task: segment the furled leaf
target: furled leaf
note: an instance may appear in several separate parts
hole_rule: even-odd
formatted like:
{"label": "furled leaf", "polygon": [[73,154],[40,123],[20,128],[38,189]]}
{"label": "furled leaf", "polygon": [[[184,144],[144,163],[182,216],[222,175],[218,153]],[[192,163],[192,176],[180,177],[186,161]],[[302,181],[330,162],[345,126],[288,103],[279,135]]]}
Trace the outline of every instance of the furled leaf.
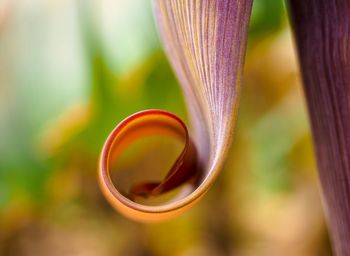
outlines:
{"label": "furled leaf", "polygon": [[[192,132],[189,137],[187,130],[182,121],[170,113],[158,110],[151,110],[138,113],[126,119],[111,133],[102,151],[100,163],[100,181],[103,192],[111,204],[127,216],[141,221],[155,221],[173,217],[187,209],[200,199],[214,181],[222,167],[226,158],[232,138],[237,111],[246,44],[247,33],[252,0],[205,0],[201,1],[187,0],[172,0],[168,1],[156,0],[155,5],[156,19],[165,48],[167,54],[184,92],[190,116],[192,127]],[[134,184],[127,194],[123,193],[116,188],[112,181],[110,173],[112,162],[116,160],[125,147],[137,139],[151,134],[164,134],[168,136],[172,136],[184,141],[184,148],[171,169],[162,181],[146,181],[139,184]],[[148,197],[161,195],[175,188],[183,190],[179,195],[164,204],[153,206],[145,205],[135,202],[134,198],[138,196]]]}

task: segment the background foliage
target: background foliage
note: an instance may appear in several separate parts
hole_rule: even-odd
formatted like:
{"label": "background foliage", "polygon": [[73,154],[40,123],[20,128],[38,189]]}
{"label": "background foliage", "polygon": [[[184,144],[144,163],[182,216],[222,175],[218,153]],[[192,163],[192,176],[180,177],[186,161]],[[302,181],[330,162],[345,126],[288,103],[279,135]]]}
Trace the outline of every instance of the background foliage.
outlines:
{"label": "background foliage", "polygon": [[0,6],[0,255],[239,255],[330,255],[328,242],[319,195],[309,129],[293,46],[283,1],[258,0],[254,2],[246,61],[246,68],[238,122],[233,147],[225,168],[213,188],[199,205],[188,213],[174,220],[159,224],[145,225],[132,222],[122,217],[108,206],[98,188],[96,173],[99,152],[108,134],[121,119],[136,111],[148,108],[162,108],[173,112],[186,119],[186,114],[181,91],[161,47],[152,16],[151,3],[147,0],[114,1],[22,0],[2,0]]}

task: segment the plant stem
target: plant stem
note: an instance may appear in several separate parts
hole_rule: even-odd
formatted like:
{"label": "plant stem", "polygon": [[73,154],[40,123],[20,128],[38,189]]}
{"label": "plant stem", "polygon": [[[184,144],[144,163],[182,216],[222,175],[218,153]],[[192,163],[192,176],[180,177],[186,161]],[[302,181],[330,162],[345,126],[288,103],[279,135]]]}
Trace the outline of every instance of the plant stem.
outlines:
{"label": "plant stem", "polygon": [[319,174],[327,220],[335,253],[342,256],[350,255],[350,40],[350,1],[346,0],[288,0],[291,21],[295,36],[304,86],[311,123]]}

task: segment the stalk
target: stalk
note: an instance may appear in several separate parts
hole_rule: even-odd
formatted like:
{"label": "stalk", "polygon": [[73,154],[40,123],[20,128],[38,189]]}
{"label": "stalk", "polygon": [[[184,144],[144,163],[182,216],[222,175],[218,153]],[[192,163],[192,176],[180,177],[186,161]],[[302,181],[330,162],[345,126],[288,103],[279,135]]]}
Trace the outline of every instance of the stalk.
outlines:
{"label": "stalk", "polygon": [[350,44],[349,40],[350,32],[350,1],[346,0],[288,0],[289,9],[292,26],[294,31],[303,81],[312,128],[317,163],[325,210],[331,238],[336,255],[350,255],[350,119]]}

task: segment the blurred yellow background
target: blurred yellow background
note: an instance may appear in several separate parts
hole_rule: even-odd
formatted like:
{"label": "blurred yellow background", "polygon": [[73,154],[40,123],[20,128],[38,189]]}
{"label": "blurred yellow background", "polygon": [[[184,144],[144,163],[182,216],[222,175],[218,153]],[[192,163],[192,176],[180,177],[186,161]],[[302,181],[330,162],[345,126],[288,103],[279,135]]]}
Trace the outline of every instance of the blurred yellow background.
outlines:
{"label": "blurred yellow background", "polygon": [[159,108],[171,111],[186,119],[186,112],[180,88],[161,47],[152,15],[151,0],[0,0],[0,255],[29,256],[54,255],[156,255],[211,256],[221,255],[254,256],[258,255],[281,256],[316,256],[331,255],[321,204],[308,121],[287,14],[283,2],[274,0],[256,0],[253,7],[249,36],[242,96],[234,142],[228,161],[218,180],[199,205],[179,218],[163,223],[148,225],[132,222],[119,215],[107,204],[98,187],[96,175],[98,158],[102,145],[108,134],[123,118],[137,111],[149,108]]}

